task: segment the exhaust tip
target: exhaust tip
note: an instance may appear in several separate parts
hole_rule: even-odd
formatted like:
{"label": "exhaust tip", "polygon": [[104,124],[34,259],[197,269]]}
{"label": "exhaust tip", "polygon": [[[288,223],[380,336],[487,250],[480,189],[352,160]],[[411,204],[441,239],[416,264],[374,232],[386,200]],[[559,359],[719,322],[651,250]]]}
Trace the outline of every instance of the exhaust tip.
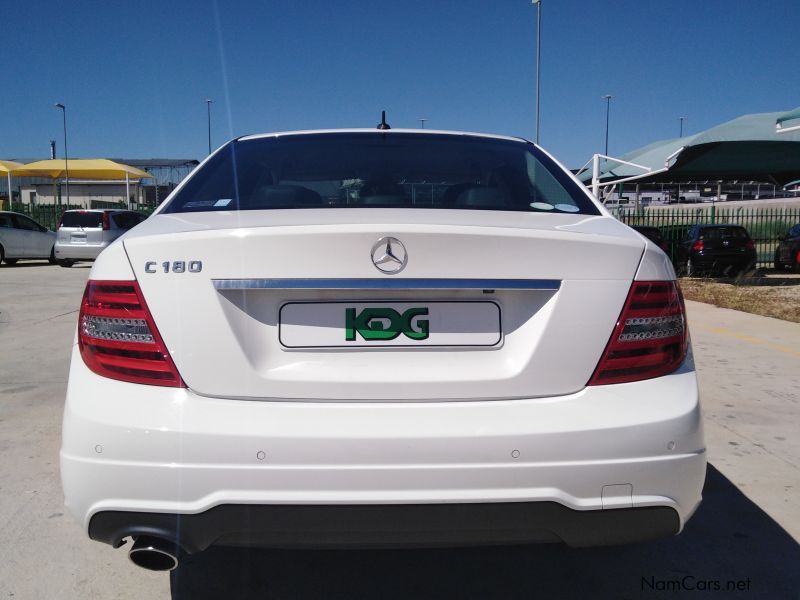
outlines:
{"label": "exhaust tip", "polygon": [[172,542],[154,537],[141,536],[136,539],[133,546],[129,552],[129,559],[138,566],[153,571],[169,571],[173,570],[177,567],[179,562],[180,548]]}

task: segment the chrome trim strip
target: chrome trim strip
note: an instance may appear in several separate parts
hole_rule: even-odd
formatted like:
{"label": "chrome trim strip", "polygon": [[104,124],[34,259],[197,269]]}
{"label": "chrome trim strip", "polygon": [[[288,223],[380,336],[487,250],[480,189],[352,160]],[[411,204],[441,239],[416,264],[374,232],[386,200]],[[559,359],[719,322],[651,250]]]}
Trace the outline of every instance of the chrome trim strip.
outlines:
{"label": "chrome trim strip", "polygon": [[350,290],[379,290],[383,289],[402,290],[451,290],[455,289],[474,290],[558,290],[561,284],[560,280],[544,279],[432,279],[410,278],[321,279],[311,278],[301,279],[283,278],[281,279],[212,279],[213,285],[217,290],[266,289],[296,290],[307,289]]}

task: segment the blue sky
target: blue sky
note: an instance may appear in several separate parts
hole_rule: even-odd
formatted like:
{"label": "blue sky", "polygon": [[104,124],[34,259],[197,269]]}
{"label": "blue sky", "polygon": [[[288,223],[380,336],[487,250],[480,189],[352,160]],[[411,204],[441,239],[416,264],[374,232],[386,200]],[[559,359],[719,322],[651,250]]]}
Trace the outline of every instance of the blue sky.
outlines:
{"label": "blue sky", "polygon": [[[277,130],[375,125],[383,108],[394,127],[413,127],[424,116],[429,127],[534,136],[535,9],[528,0],[394,1],[263,0],[256,3],[214,0],[128,3],[44,0],[10,3],[3,9],[0,102],[0,158],[47,156],[49,139],[57,139],[59,156],[63,153],[61,114],[52,106],[56,102],[67,104],[70,156],[203,158],[207,152],[205,98],[212,97],[212,141],[215,146],[236,135]],[[746,113],[787,110],[800,104],[796,62],[800,52],[800,3],[788,0],[607,0],[543,0],[542,51],[541,144],[569,166],[577,168],[604,145],[605,94],[612,94],[609,152],[617,155],[652,141],[677,135],[680,115],[687,117],[683,131],[692,133]]]}

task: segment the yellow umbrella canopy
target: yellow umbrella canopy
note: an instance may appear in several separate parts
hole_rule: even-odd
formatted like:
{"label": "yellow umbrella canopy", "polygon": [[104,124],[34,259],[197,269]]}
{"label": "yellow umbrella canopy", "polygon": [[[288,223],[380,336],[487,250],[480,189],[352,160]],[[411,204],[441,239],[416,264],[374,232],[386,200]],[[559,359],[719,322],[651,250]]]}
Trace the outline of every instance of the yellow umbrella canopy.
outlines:
{"label": "yellow umbrella canopy", "polygon": [[0,172],[5,174],[12,173],[23,166],[23,164],[17,162],[4,160],[0,160]]}
{"label": "yellow umbrella canopy", "polygon": [[15,161],[0,160],[0,173],[5,173],[7,178],[8,192],[8,198],[9,210],[11,207],[11,199],[12,195],[11,176],[12,172],[14,172],[19,168],[23,166],[22,163],[14,162]]}
{"label": "yellow umbrella canopy", "polygon": [[121,164],[107,159],[75,159],[67,161],[60,159],[38,161],[21,166],[13,171],[14,176],[41,177],[48,177],[54,179],[68,176],[77,179],[105,180],[138,179],[152,177],[149,173],[128,165]]}

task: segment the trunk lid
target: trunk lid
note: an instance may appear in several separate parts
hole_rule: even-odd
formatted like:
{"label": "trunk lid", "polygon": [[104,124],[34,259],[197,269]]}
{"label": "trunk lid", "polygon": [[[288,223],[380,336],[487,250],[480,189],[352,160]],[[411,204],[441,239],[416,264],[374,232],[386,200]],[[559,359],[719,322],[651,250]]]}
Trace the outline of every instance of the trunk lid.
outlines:
{"label": "trunk lid", "polygon": [[[530,214],[492,211],[389,209],[307,209],[154,216],[125,236],[124,245],[152,316],[186,384],[198,394],[218,397],[335,400],[415,400],[536,397],[572,393],[582,388],[591,377],[621,310],[642,255],[645,242],[615,219],[603,216]],[[373,263],[375,243],[390,236],[403,245],[407,263],[397,275],[385,275]],[[378,245],[377,258],[385,254],[385,246]]]}

